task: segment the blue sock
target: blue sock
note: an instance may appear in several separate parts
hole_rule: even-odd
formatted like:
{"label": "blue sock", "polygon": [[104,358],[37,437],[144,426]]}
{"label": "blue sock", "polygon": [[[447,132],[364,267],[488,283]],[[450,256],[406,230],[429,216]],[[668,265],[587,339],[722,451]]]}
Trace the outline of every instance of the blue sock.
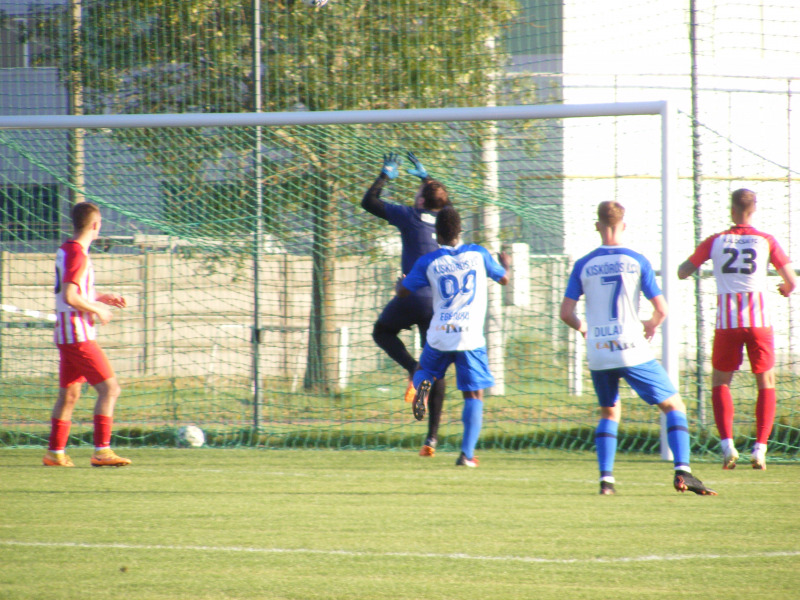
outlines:
{"label": "blue sock", "polygon": [[691,471],[690,466],[690,438],[687,418],[685,413],[674,410],[666,414],[668,444],[673,454],[674,464],[676,470],[680,470]]}
{"label": "blue sock", "polygon": [[482,426],[482,418],[483,402],[475,398],[465,398],[462,414],[462,419],[464,430],[461,451],[470,459],[474,457],[474,453]]}
{"label": "blue sock", "polygon": [[608,419],[600,419],[597,426],[595,436],[596,449],[600,474],[601,478],[613,478],[613,471],[617,444],[618,422]]}

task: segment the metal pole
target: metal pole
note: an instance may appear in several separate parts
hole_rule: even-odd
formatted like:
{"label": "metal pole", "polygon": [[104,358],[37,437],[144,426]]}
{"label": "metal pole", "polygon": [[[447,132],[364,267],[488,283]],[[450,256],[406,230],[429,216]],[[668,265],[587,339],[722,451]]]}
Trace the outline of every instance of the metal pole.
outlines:
{"label": "metal pole", "polygon": [[[792,79],[791,78],[787,80],[787,107],[786,111],[787,151],[787,220],[788,226],[787,239],[786,243],[789,248],[793,247],[793,239],[794,223],[797,211],[793,210],[792,203],[792,189],[793,185],[792,174],[793,172],[792,165]],[[791,364],[795,364],[794,358],[795,354],[794,333],[795,329],[795,325],[793,305],[794,295],[788,298],[789,303],[788,320],[788,355]]]}
{"label": "metal pole", "polygon": [[[497,140],[497,122],[487,122],[488,134],[482,142],[481,159],[486,170],[484,178],[484,190],[488,200],[481,209],[480,215],[482,232],[487,249],[494,255],[502,250],[500,239],[500,210],[496,203],[499,187]],[[488,291],[488,306],[486,322],[486,338],[490,369],[496,383],[486,391],[490,395],[505,395],[505,333],[503,329],[503,291],[500,286],[490,285]],[[496,107],[495,86],[496,74],[492,74],[487,92],[487,107]],[[491,36],[485,44],[493,56],[495,52],[495,39]]]}
{"label": "metal pole", "polygon": [[[261,152],[262,130],[260,125],[256,125],[254,143],[252,152],[254,169],[255,219],[255,225],[253,255],[253,328],[251,337],[253,361],[252,373],[253,379],[253,424],[255,431],[261,427],[260,347],[261,339],[260,310],[260,270],[263,247],[263,197]],[[262,111],[260,36],[261,25],[260,12],[260,0],[252,0],[253,21],[252,40],[253,88],[253,110],[257,113]]]}
{"label": "metal pole", "polygon": [[[674,146],[673,134],[677,112],[669,103],[665,103],[661,116],[662,122],[662,172],[661,176],[662,198],[662,255],[661,264],[663,293],[668,302],[672,299],[671,291],[677,287],[677,273],[672,263],[670,249],[678,246],[674,241],[674,221],[672,217],[675,207],[671,197],[677,189],[677,169],[674,157]],[[677,387],[679,377],[677,340],[678,310],[673,310],[662,326],[662,362],[671,380]],[[672,454],[667,442],[666,418],[661,413],[661,457],[665,460],[672,460]]]}
{"label": "metal pole", "polygon": [[[691,94],[692,167],[694,230],[694,241],[696,246],[700,243],[702,234],[701,227],[702,222],[701,187],[702,174],[701,155],[701,145],[699,127],[697,49],[697,15],[696,0],[690,0],[690,28],[691,74],[690,78]],[[698,421],[703,428],[706,424],[706,404],[705,399],[706,387],[704,373],[706,350],[704,315],[702,303],[703,291],[703,283],[699,273],[695,280],[695,327],[696,349],[696,370],[695,374],[697,414]]]}

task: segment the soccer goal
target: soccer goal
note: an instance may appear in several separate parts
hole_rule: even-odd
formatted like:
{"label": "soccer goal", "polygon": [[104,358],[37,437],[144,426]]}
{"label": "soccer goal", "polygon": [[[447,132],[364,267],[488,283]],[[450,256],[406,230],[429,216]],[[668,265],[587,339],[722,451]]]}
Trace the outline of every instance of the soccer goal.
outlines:
{"label": "soccer goal", "polygon": [[[126,293],[130,305],[100,334],[127,392],[117,411],[119,435],[157,444],[159,429],[189,422],[204,425],[210,445],[256,444],[384,447],[414,445],[421,434],[401,401],[406,375],[371,341],[372,326],[400,274],[397,230],[360,209],[360,198],[379,173],[384,153],[414,150],[432,176],[446,184],[465,223],[465,240],[513,253],[513,281],[507,290],[493,285],[487,329],[491,366],[497,380],[486,408],[483,444],[512,448],[539,446],[591,448],[596,400],[585,386],[580,341],[558,321],[558,309],[572,260],[600,243],[593,229],[597,203],[616,198],[628,208],[629,243],[647,255],[658,270],[668,300],[675,283],[674,216],[677,181],[672,139],[676,116],[668,101],[603,104],[316,112],[0,117],[0,185],[2,189],[2,302],[34,311],[50,306],[51,254],[68,231],[69,203],[85,197],[104,208],[104,229],[94,251],[99,285]],[[55,384],[56,354],[42,329],[6,326],[0,329],[1,404],[15,435],[42,436]],[[661,438],[656,416],[651,408],[630,403],[626,411],[629,439],[621,447],[649,449]],[[663,326],[660,357],[672,377],[678,381],[678,320],[671,316]],[[384,201],[410,204],[420,181],[403,170],[383,191]],[[460,399],[452,392],[446,402],[446,422],[458,422]],[[443,424],[454,443],[461,429]],[[403,338],[414,348],[416,331]],[[20,317],[0,312],[3,323]]]}

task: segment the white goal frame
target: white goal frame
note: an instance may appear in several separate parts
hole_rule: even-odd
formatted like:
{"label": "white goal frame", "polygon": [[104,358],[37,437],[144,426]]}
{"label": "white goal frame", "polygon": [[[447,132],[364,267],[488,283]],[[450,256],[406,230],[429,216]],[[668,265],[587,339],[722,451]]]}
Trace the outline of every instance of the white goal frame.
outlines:
{"label": "white goal frame", "polygon": [[[116,128],[205,127],[264,127],[269,126],[400,123],[409,122],[494,121],[594,117],[613,117],[642,115],[661,116],[661,178],[662,248],[660,265],[663,292],[668,301],[677,284],[676,265],[672,264],[669,248],[677,246],[673,212],[675,203],[670,199],[677,189],[677,172],[673,142],[677,111],[667,100],[657,101],[586,104],[524,105],[517,106],[416,109],[288,112],[93,115],[56,115],[0,116],[0,129],[83,129]],[[662,363],[676,387],[679,379],[678,356],[678,318],[668,317],[662,326]],[[669,459],[671,455],[666,440],[665,418],[661,415],[661,458]]]}

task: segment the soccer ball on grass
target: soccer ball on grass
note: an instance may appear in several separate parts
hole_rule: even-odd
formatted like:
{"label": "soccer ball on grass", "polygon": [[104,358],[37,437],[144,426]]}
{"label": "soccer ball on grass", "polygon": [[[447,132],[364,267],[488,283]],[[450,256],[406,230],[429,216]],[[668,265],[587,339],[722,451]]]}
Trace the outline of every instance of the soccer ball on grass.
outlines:
{"label": "soccer ball on grass", "polygon": [[185,426],[181,426],[177,431],[177,441],[179,445],[191,447],[200,447],[204,445],[205,441],[205,436],[203,430],[194,425],[189,425]]}
{"label": "soccer ball on grass", "polygon": [[302,0],[305,5],[312,7],[319,7],[323,6],[327,4],[328,0]]}

